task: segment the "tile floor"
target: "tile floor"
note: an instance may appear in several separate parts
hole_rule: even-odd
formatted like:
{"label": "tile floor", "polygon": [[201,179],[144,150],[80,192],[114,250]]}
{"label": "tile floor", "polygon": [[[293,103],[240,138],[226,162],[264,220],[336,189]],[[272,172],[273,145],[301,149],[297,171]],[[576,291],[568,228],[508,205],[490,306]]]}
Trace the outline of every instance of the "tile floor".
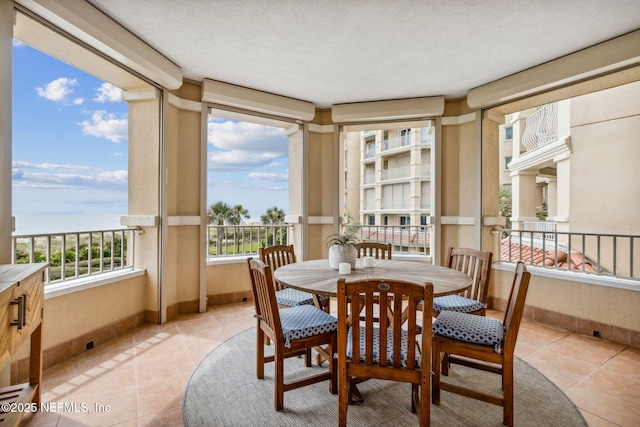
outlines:
{"label": "tile floor", "polygon": [[[25,416],[23,426],[179,426],[183,424],[181,411],[183,394],[191,374],[199,362],[215,347],[237,333],[254,325],[252,302],[210,308],[207,313],[187,315],[163,325],[147,325],[72,359],[44,371],[43,402],[52,404],[50,411]],[[523,321],[516,349],[517,355],[542,372],[570,397],[579,408],[590,426],[640,426],[640,349],[577,334],[567,330],[530,321]],[[501,312],[491,311],[488,315],[500,317]]]}

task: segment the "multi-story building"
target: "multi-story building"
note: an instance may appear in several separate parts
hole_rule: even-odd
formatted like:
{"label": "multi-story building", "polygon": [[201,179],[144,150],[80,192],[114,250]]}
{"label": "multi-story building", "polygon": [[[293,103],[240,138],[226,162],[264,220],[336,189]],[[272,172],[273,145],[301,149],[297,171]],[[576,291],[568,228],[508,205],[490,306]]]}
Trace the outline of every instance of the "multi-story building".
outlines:
{"label": "multi-story building", "polygon": [[[404,226],[415,225],[426,225],[430,214],[432,187],[431,166],[431,149],[434,136],[434,124],[429,121],[421,128],[380,129],[348,133],[345,142],[346,147],[345,190],[345,211],[357,218],[364,225]],[[358,182],[358,192],[354,191],[353,178]]]}

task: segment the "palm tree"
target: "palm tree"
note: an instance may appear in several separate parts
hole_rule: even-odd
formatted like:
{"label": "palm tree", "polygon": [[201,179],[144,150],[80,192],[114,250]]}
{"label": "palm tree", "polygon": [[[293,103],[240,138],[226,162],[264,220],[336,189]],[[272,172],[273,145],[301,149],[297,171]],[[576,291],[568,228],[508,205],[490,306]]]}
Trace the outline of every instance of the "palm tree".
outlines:
{"label": "palm tree", "polygon": [[249,219],[249,214],[248,210],[243,207],[243,206],[239,204],[230,208],[230,212],[228,220],[229,224],[233,225],[237,225],[241,224],[243,219]]}
{"label": "palm tree", "polygon": [[[275,206],[274,207],[268,208],[265,213],[261,217],[261,222],[266,225],[278,225],[284,223],[285,216],[285,212],[281,209]],[[276,231],[276,227],[267,227],[265,239],[268,246],[275,244],[274,239]],[[278,242],[287,242],[286,232],[286,228],[284,233],[280,232],[280,238]],[[269,231],[270,228],[274,230]]]}
{"label": "palm tree", "polygon": [[[230,216],[232,211],[230,206],[226,203],[221,201],[219,201],[214,204],[210,205],[207,211],[207,215],[209,224],[214,224],[220,226],[224,225],[225,221],[229,221]],[[224,228],[220,227],[217,227],[216,238],[216,255],[220,255],[222,251],[222,242],[224,234]]]}
{"label": "palm tree", "polygon": [[512,189],[510,185],[501,185],[499,192],[499,205],[500,215],[506,218],[506,228],[511,229],[512,203]]}
{"label": "palm tree", "polygon": [[[242,223],[243,219],[249,219],[249,214],[248,210],[243,207],[243,206],[239,204],[232,207],[230,211],[230,215],[228,220],[229,224],[234,225],[238,225]],[[234,231],[234,238],[236,245],[236,252],[239,252],[239,243],[237,239],[238,235],[238,228],[236,227]]]}
{"label": "palm tree", "polygon": [[224,225],[224,222],[228,220],[231,214],[231,208],[226,202],[219,201],[214,204],[210,205],[207,211],[207,213],[209,224]]}
{"label": "palm tree", "polygon": [[285,212],[281,209],[276,206],[266,209],[266,213],[261,216],[261,222],[266,225],[277,225],[283,223],[285,218]]}

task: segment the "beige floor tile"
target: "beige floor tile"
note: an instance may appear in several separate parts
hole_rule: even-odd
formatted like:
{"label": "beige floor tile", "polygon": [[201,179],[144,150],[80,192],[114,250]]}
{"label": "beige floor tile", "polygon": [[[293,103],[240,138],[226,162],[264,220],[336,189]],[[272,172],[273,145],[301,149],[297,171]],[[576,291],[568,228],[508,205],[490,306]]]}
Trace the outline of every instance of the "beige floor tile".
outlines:
{"label": "beige floor tile", "polygon": [[185,372],[178,374],[159,378],[154,382],[149,382],[148,384],[138,387],[138,412],[140,417],[144,417],[155,414],[162,413],[176,407],[182,407],[182,403],[185,391],[189,380],[191,376],[191,372]]}
{"label": "beige floor tile", "polygon": [[600,417],[583,410],[581,410],[581,413],[585,419],[589,427],[619,427],[618,425],[610,421],[604,419]]}
{"label": "beige floor tile", "polygon": [[136,358],[136,378],[139,387],[148,385],[155,382],[160,378],[166,378],[177,374],[192,373],[196,366],[191,357],[188,351],[180,349],[170,352],[165,352],[161,354],[157,354],[152,357]]}
{"label": "beige floor tile", "polygon": [[609,341],[580,334],[574,333],[565,338],[552,343],[548,347],[548,349],[576,360],[596,366],[600,366],[619,353],[625,348],[625,345]]}
{"label": "beige floor tile", "polygon": [[640,380],[640,349],[627,348],[603,365],[602,369],[614,372],[632,378],[636,380]]}
{"label": "beige floor tile", "polygon": [[75,404],[75,407],[69,407],[65,408],[61,411],[59,425],[74,425],[78,423],[95,426],[100,425],[115,425],[138,419],[137,410],[137,390],[135,385],[126,388],[112,389],[101,394],[86,397],[82,396],[62,402],[68,405]]}
{"label": "beige floor tile", "polygon": [[162,412],[139,418],[139,427],[155,427],[159,426],[176,427],[184,426],[184,421],[182,411],[182,407],[181,405],[162,411]]}
{"label": "beige floor tile", "polygon": [[[598,417],[621,426],[637,426],[640,419],[640,408],[636,401],[632,401],[627,399],[622,399],[613,395],[609,390],[594,386],[585,382],[581,382],[566,391],[567,396],[572,400],[577,407]],[[610,384],[608,388],[615,388],[616,384]]]}
{"label": "beige floor tile", "polygon": [[522,359],[537,369],[562,390],[564,391],[586,377],[594,369],[593,365],[586,364],[564,356],[544,348],[530,354]]}

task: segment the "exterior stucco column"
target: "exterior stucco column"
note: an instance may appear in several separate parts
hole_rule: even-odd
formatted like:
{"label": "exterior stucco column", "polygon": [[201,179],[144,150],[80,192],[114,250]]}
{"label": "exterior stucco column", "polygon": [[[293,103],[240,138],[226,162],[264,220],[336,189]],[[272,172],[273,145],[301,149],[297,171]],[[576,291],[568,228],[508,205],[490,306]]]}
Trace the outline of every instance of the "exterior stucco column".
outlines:
{"label": "exterior stucco column", "polygon": [[123,224],[138,227],[141,231],[136,238],[135,247],[135,268],[146,269],[146,281],[145,322],[150,323],[160,322],[161,246],[161,210],[160,206],[161,176],[161,107],[159,94],[156,89],[123,92],[123,100],[128,102],[129,135],[128,188],[128,215]]}
{"label": "exterior stucco column", "polygon": [[14,13],[14,5],[12,0],[0,0],[0,127],[0,264],[11,264],[11,248],[13,227],[12,208],[12,85],[12,71],[13,61],[12,48]]}
{"label": "exterior stucco column", "polygon": [[519,171],[512,173],[512,227],[515,229],[523,229],[523,221],[536,221],[536,183],[537,171]]}

